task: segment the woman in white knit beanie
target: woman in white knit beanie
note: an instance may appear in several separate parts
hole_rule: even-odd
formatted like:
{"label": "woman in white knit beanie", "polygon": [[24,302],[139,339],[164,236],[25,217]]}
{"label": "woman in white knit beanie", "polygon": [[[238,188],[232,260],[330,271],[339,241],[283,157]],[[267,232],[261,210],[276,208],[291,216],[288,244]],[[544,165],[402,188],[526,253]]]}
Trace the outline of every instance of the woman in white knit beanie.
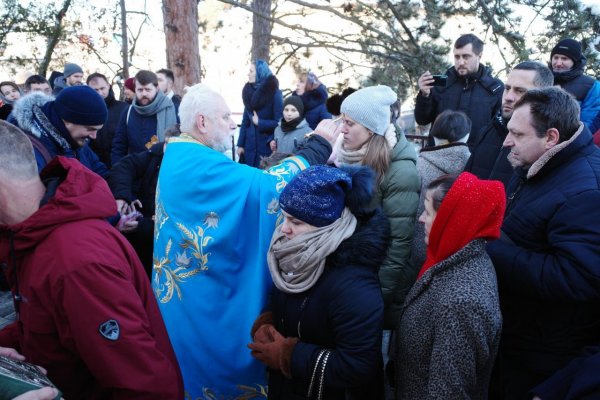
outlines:
{"label": "woman in white knit beanie", "polygon": [[412,265],[410,259],[410,252],[419,197],[420,183],[416,167],[417,156],[412,144],[408,141],[402,132],[396,131],[390,107],[397,102],[397,96],[389,87],[381,85],[361,89],[348,96],[341,105],[343,123],[336,145],[337,155],[334,163],[338,165],[357,164],[369,166],[376,172],[377,176],[375,195],[371,203],[372,208],[381,207],[391,223],[391,238],[386,259],[380,269],[379,273],[385,305],[385,330],[395,330],[403,300],[415,280],[420,266]]}

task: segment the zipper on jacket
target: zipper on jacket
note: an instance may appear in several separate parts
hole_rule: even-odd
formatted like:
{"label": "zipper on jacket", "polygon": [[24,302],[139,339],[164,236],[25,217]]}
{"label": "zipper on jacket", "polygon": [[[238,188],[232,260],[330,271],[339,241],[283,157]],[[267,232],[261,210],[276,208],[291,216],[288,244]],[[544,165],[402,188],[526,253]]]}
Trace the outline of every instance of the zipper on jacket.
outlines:
{"label": "zipper on jacket", "polygon": [[505,215],[508,215],[511,208],[513,204],[513,201],[516,197],[522,188],[526,180],[525,178],[520,177],[519,179],[519,183],[513,192],[508,196],[507,200],[507,204],[506,211]]}

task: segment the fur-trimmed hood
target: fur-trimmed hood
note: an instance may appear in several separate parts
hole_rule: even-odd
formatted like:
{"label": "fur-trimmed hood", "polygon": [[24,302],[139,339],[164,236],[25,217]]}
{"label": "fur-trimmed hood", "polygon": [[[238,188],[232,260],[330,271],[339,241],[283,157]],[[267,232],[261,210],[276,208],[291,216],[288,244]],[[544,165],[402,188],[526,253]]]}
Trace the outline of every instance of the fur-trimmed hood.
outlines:
{"label": "fur-trimmed hood", "polygon": [[18,100],[14,107],[13,114],[20,128],[25,131],[30,132],[37,137],[41,137],[42,132],[34,123],[34,112],[41,112],[39,108],[50,101],[54,101],[54,97],[46,95],[41,92],[35,91],[25,96]]}
{"label": "fur-trimmed hood", "polygon": [[384,215],[380,208],[376,210],[356,215],[358,222],[356,230],[352,236],[341,243],[336,251],[328,257],[327,264],[329,268],[338,268],[348,266],[359,266],[371,269],[376,273],[386,256],[390,233],[390,227],[388,218]]}

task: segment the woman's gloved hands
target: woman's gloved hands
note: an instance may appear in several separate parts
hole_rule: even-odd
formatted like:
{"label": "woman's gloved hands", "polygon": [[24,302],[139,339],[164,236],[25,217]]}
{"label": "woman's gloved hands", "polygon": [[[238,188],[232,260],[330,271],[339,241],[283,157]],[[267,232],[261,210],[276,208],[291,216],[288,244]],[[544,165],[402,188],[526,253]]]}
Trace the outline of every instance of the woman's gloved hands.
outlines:
{"label": "woman's gloved hands", "polygon": [[247,345],[252,350],[251,355],[262,362],[270,368],[276,370],[280,370],[287,378],[291,378],[291,359],[294,348],[298,341],[298,338],[284,337],[277,331],[273,325],[269,324],[263,324],[257,329],[253,338],[254,342]]}

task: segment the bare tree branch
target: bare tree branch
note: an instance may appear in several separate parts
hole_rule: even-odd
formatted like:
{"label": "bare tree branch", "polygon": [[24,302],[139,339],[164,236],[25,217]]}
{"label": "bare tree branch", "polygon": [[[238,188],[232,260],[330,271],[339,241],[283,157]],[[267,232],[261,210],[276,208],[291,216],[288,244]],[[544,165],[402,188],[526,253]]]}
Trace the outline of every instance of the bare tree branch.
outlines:
{"label": "bare tree branch", "polygon": [[50,36],[48,40],[44,57],[39,67],[39,75],[46,76],[49,64],[53,53],[55,48],[58,43],[63,32],[62,25],[63,20],[71,4],[71,0],[65,0],[61,8],[55,15],[55,22]]}

